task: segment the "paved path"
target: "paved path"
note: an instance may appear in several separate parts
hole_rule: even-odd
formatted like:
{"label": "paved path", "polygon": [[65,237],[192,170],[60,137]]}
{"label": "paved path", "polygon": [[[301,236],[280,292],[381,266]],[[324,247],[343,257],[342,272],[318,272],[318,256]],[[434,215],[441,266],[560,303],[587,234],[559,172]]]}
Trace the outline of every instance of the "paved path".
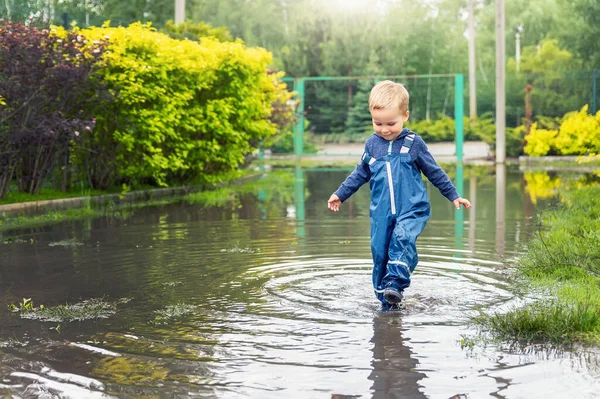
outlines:
{"label": "paved path", "polygon": [[[359,143],[354,144],[327,144],[318,146],[320,149],[316,155],[304,155],[307,157],[318,157],[316,158],[331,157],[337,159],[347,159],[352,158],[357,159],[363,154],[364,145]],[[490,153],[490,146],[484,142],[465,142],[463,149],[463,161],[487,160]],[[455,149],[455,144],[452,142],[443,142],[441,143],[432,143],[427,145],[431,153],[438,162],[456,162]]]}

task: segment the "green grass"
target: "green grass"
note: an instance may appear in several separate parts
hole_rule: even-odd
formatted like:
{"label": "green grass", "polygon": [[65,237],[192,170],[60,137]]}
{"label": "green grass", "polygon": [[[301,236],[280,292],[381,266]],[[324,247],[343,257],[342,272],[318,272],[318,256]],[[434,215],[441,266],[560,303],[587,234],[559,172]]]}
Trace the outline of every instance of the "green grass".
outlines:
{"label": "green grass", "polygon": [[0,199],[0,205],[7,204],[19,203],[37,201],[50,200],[88,196],[92,196],[120,192],[118,187],[111,190],[92,190],[90,189],[67,192],[63,192],[59,190],[47,188],[40,189],[39,193],[34,195],[26,193],[22,193],[17,191],[12,191],[7,194],[5,198]]}
{"label": "green grass", "polygon": [[98,209],[94,209],[88,206],[89,207],[70,209],[63,211],[52,211],[38,215],[32,216],[23,216],[5,217],[0,214],[0,232],[6,231],[18,227],[31,227],[70,220],[77,220],[89,217],[101,216],[104,212]]}
{"label": "green grass", "polygon": [[523,343],[541,342],[556,344],[589,343],[600,344],[600,201],[600,188],[588,187],[571,191],[565,194],[566,203],[559,208],[543,214],[541,221],[544,229],[540,228],[538,236],[529,243],[526,253],[518,261],[522,265],[515,278],[524,277],[529,281],[532,288],[542,289],[550,293],[551,299],[540,300],[520,308],[513,308],[506,313],[487,314],[482,312],[472,320],[495,338],[505,341],[515,341]]}

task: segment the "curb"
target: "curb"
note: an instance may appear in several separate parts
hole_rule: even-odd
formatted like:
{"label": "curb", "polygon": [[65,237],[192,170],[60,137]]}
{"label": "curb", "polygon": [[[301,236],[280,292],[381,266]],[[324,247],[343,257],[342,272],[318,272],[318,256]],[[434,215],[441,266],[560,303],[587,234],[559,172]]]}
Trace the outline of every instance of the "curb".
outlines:
{"label": "curb", "polygon": [[126,194],[107,194],[95,196],[86,196],[61,199],[34,201],[10,204],[0,205],[0,219],[6,216],[25,215],[33,215],[42,213],[53,210],[59,210],[79,208],[90,205],[99,207],[110,204],[132,203],[137,202],[143,202],[159,198],[172,197],[180,195],[185,195],[196,192],[213,190],[228,184],[236,184],[259,177],[261,173],[255,173],[233,180],[211,185],[185,186],[133,191]]}
{"label": "curb", "polygon": [[153,199],[191,193],[189,192],[199,191],[202,187],[181,187],[134,191],[126,194],[107,194],[95,196],[87,196],[50,200],[34,201],[19,203],[0,205],[0,216],[12,216],[21,214],[28,215],[32,215],[54,210],[61,210],[85,207],[89,204],[99,206],[109,203],[115,204],[148,201]]}

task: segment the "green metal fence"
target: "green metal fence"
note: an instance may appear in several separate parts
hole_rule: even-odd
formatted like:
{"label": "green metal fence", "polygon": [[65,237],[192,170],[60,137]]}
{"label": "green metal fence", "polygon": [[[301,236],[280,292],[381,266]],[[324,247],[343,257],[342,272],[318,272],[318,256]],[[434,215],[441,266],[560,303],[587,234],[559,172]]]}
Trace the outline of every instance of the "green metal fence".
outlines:
{"label": "green metal fence", "polygon": [[411,96],[409,108],[412,121],[448,116],[454,119],[456,150],[457,161],[462,162],[464,129],[462,117],[455,117],[464,114],[464,79],[461,73],[451,75],[431,75],[360,77],[316,77],[282,78],[296,95],[297,113],[294,128],[294,155],[302,156],[307,125],[314,138],[333,137],[344,138],[349,141],[364,142],[367,136],[372,133],[372,128],[368,106],[368,95],[373,85],[378,81],[388,79],[403,83],[407,88]]}

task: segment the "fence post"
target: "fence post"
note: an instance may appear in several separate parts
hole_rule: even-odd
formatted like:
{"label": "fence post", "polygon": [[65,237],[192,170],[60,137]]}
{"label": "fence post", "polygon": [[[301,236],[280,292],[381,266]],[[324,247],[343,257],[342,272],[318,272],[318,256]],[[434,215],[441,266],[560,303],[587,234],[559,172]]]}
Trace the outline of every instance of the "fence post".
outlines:
{"label": "fence post", "polygon": [[456,158],[458,163],[462,163],[463,159],[464,122],[464,100],[463,96],[464,86],[464,79],[462,74],[457,74],[455,77],[455,105],[454,109],[455,129]]}
{"label": "fence post", "polygon": [[304,88],[305,78],[294,78],[294,90],[297,94],[298,98],[298,105],[296,117],[296,122],[294,128],[294,154],[297,156],[302,156],[303,152],[304,128]]}

